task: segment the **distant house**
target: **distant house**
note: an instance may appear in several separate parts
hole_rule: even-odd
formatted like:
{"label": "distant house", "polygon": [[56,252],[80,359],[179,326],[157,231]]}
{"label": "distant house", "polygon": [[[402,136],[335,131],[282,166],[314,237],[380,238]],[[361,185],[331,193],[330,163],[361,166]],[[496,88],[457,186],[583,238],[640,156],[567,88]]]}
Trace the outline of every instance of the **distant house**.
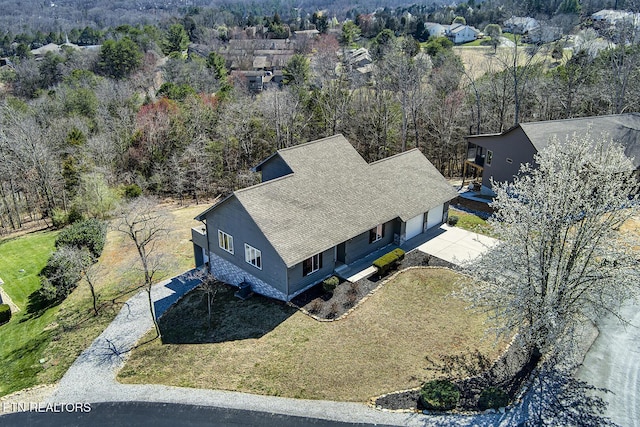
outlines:
{"label": "distant house", "polygon": [[614,10],[610,10],[606,9],[594,13],[590,16],[592,20],[596,26],[604,24],[608,26],[614,25],[614,26],[620,22],[632,22],[637,25],[640,20],[640,13],[635,13],[626,11]]}
{"label": "distant house", "polygon": [[503,32],[523,35],[528,33],[532,30],[540,26],[539,22],[535,19],[530,17],[511,17],[504,22],[502,27]]}
{"label": "distant house", "polygon": [[426,22],[425,25],[430,37],[444,37],[445,35],[445,26],[441,24],[430,22]]}
{"label": "distant house", "polygon": [[331,137],[280,150],[254,168],[262,174],[262,183],[235,192],[197,216],[205,225],[191,230],[196,266],[207,265],[214,277],[233,285],[249,284],[254,292],[286,301],[334,273],[337,268],[357,261],[365,256],[390,244],[401,244],[446,221],[449,202],[458,195],[431,163],[416,149],[368,164],[341,134]]}
{"label": "distant house", "polygon": [[363,47],[356,49],[351,49],[344,51],[338,51],[338,57],[343,56],[343,61],[349,69],[355,70],[364,75],[370,74],[373,70],[373,62],[370,54],[368,49]]}
{"label": "distant house", "polygon": [[528,32],[523,38],[524,43],[549,43],[561,39],[563,35],[562,27],[548,26],[543,26],[541,25],[528,31]]}
{"label": "distant house", "polygon": [[460,44],[476,40],[481,32],[473,27],[461,24],[453,24],[448,26],[444,26],[445,30],[445,36],[449,38],[452,42],[456,44]]}
{"label": "distant house", "polygon": [[465,163],[465,171],[475,171],[482,176],[482,186],[486,189],[490,189],[492,179],[498,182],[511,182],[518,173],[521,165],[527,163],[534,164],[534,154],[547,147],[552,137],[556,137],[561,142],[566,141],[567,136],[585,134],[589,129],[596,135],[603,133],[624,146],[626,155],[634,158],[634,167],[640,171],[640,113],[623,114],[578,118],[559,120],[521,123],[503,133],[468,136],[468,157]]}

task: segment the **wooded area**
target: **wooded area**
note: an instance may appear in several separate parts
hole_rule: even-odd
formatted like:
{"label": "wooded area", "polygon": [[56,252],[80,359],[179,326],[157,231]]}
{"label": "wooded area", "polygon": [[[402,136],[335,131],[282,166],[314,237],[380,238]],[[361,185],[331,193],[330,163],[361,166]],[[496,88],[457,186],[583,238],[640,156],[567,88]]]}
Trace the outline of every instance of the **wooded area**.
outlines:
{"label": "wooded area", "polygon": [[[635,26],[625,24],[598,34],[584,18],[571,40],[572,50],[565,49],[568,37],[548,45],[525,45],[516,37],[515,45],[494,49],[478,47],[477,62],[465,66],[448,39],[431,39],[420,46],[417,40],[426,20],[447,21],[458,15],[477,25],[504,18],[493,5],[510,5],[516,10],[549,13],[551,3],[558,9],[567,2],[468,2],[464,7],[413,6],[357,15],[343,27],[327,14],[317,12],[300,19],[279,13],[226,21],[245,5],[244,12],[260,12],[243,1],[230,8],[191,8],[182,15],[144,24],[92,27],[67,32],[51,27],[48,32],[34,28],[22,34],[3,33],[0,48],[10,63],[0,70],[0,233],[21,228],[23,223],[43,218],[61,224],[79,217],[103,217],[114,208],[118,199],[143,193],[182,200],[213,197],[258,182],[250,168],[275,150],[342,132],[368,162],[378,160],[416,146],[447,176],[459,175],[466,156],[466,134],[499,132],[521,122],[638,111],[640,84],[638,69],[640,52]],[[290,39],[295,53],[282,71],[284,85],[256,93],[250,92],[244,77],[229,70],[232,61],[220,55],[231,39],[247,39],[248,29],[265,28],[262,37],[275,37],[282,28],[321,28],[320,35],[308,40]],[[366,74],[347,61],[348,49],[368,47],[373,63]],[[71,43],[102,46],[82,49],[63,45],[61,50],[34,56],[30,50],[49,41],[61,44],[67,36]],[[574,11],[549,17],[579,23],[581,17]],[[582,3],[583,10],[612,2],[594,1]]]}

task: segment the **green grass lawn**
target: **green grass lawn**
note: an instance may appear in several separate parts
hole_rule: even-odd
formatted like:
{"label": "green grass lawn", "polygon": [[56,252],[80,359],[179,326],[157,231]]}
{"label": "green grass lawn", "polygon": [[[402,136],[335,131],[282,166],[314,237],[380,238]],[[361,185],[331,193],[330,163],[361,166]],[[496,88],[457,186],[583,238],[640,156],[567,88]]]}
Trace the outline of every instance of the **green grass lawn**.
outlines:
{"label": "green grass lawn", "polygon": [[13,316],[10,322],[0,327],[0,392],[0,396],[36,384],[36,376],[43,368],[40,360],[54,333],[48,326],[53,322],[58,311],[57,307],[48,309],[40,317],[30,318],[26,312],[28,296],[40,286],[38,274],[45,265],[54,248],[54,243],[58,232],[43,231],[0,241],[0,276],[4,281],[3,288],[21,310]]}
{"label": "green grass lawn", "polygon": [[486,222],[488,221],[474,214],[459,210],[451,209],[449,216],[457,216],[459,219],[456,226],[463,229],[493,237],[491,226]]}
{"label": "green grass lawn", "polygon": [[39,273],[46,263],[50,255],[55,250],[54,243],[58,232],[41,231],[14,238],[8,238],[0,241],[0,277],[4,282],[3,288],[21,310],[25,310],[29,295],[40,287]]}
{"label": "green grass lawn", "polygon": [[191,387],[233,390],[260,394],[299,398],[364,402],[376,395],[418,386],[424,381],[434,377],[434,372],[426,370],[427,356],[437,360],[441,355],[466,353],[476,348],[490,358],[495,358],[506,343],[495,344],[494,339],[483,339],[485,329],[484,318],[465,309],[468,304],[450,296],[460,275],[450,270],[426,268],[407,270],[382,287],[346,318],[332,322],[319,322],[288,306],[259,296],[243,301],[233,297],[233,290],[219,291],[212,307],[212,328],[207,327],[207,296],[201,289],[190,293],[161,319],[165,344],[158,339],[143,345],[133,352],[119,375],[118,380],[127,383],[154,383]]}

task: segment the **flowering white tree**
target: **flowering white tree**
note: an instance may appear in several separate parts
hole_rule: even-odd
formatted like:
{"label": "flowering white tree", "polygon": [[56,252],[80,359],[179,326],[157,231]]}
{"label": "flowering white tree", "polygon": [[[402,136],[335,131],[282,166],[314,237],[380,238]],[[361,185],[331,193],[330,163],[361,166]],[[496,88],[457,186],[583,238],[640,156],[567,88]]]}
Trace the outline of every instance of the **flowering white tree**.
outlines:
{"label": "flowering white tree", "polygon": [[562,354],[574,344],[581,324],[588,320],[596,321],[602,315],[616,312],[621,302],[637,293],[640,280],[637,244],[620,231],[620,226],[638,211],[636,192],[638,188],[631,161],[624,154],[623,148],[603,136],[596,139],[590,130],[585,135],[568,137],[565,142],[554,140],[535,157],[536,165],[524,165],[512,184],[493,183],[497,196],[492,205],[496,211],[490,222],[501,243],[484,256],[467,266],[474,283],[465,287],[464,294],[475,308],[485,311],[494,321],[499,333],[520,335],[521,343],[540,352],[545,357]]}

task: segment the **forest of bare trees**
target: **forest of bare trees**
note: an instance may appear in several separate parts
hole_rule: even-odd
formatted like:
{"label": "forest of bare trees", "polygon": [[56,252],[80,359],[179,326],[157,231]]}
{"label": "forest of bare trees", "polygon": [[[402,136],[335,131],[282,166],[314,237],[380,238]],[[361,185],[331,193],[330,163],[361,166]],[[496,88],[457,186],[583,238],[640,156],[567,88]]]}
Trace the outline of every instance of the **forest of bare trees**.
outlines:
{"label": "forest of bare trees", "polygon": [[[37,58],[28,53],[34,42],[20,51],[14,35],[7,52],[12,65],[3,67],[0,76],[0,229],[2,233],[21,228],[23,223],[44,218],[49,223],[61,223],[77,217],[105,215],[119,200],[140,193],[198,202],[257,182],[250,168],[277,149],[342,132],[367,161],[371,162],[417,146],[446,177],[460,175],[466,149],[465,134],[500,132],[520,122],[638,111],[640,85],[638,77],[639,51],[634,27],[616,29],[617,34],[596,34],[593,29],[576,27],[575,41],[569,46],[567,39],[543,46],[517,44],[480,55],[481,61],[465,65],[449,43],[434,39],[420,47],[414,38],[418,20],[429,16],[403,17],[404,30],[390,30],[394,15],[387,9],[379,11],[382,28],[371,40],[363,35],[364,19],[356,19],[347,36],[335,25],[311,41],[296,44],[297,53],[284,69],[285,85],[256,94],[249,91],[243,78],[227,70],[231,63],[218,54],[229,37],[247,37],[243,27],[227,28],[205,11],[177,16],[156,25],[125,25],[103,28],[92,34],[103,47],[82,50],[67,48]],[[347,49],[368,46],[375,61],[364,75],[344,59]],[[609,41],[606,49],[594,49],[593,40],[624,38],[630,42],[617,46]],[[277,14],[260,18],[266,26],[284,25]],[[483,9],[469,1],[466,11]]]}

